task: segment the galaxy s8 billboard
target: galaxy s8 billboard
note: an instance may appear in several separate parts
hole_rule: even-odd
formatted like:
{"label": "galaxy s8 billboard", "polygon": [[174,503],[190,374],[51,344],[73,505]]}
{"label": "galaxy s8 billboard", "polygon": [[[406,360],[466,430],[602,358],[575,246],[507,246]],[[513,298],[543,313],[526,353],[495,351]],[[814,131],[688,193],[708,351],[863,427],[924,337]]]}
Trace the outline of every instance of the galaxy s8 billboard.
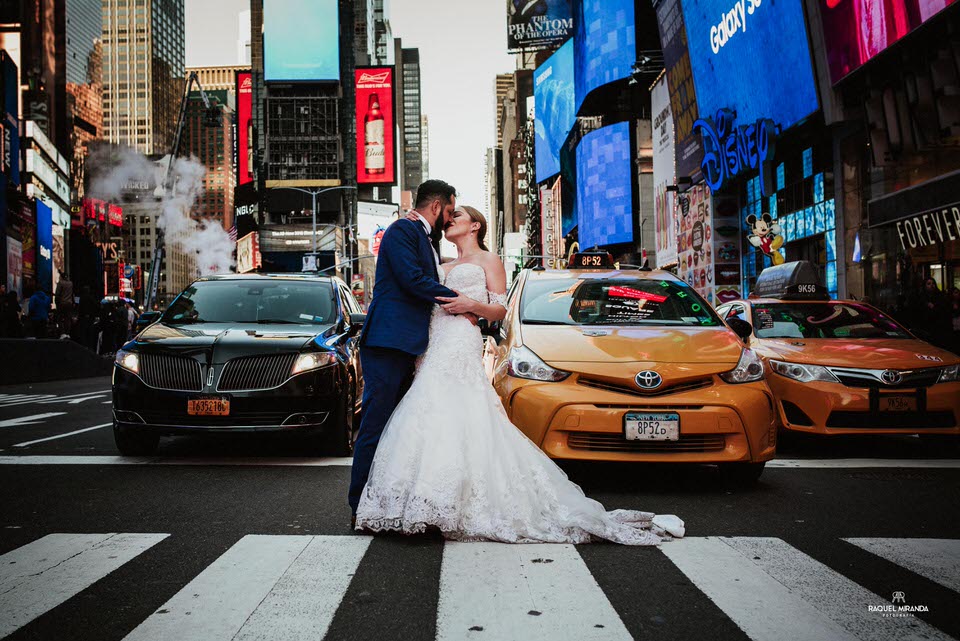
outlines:
{"label": "galaxy s8 billboard", "polygon": [[744,124],[768,118],[785,130],[819,109],[801,0],[681,0],[700,118],[713,118],[719,109],[735,110],[737,123]]}
{"label": "galaxy s8 billboard", "polygon": [[269,82],[297,82],[336,81],[340,80],[338,0],[263,0],[263,13],[264,79]]}
{"label": "galaxy s8 billboard", "polygon": [[538,183],[543,181],[560,171],[559,151],[576,119],[573,68],[573,42],[571,38],[534,72],[535,120],[535,145],[536,179]]}
{"label": "galaxy s8 billboard", "polygon": [[586,249],[592,247],[633,241],[633,164],[631,160],[630,122],[622,122],[587,133],[577,147],[576,156],[577,178],[577,196],[576,200],[580,248]]}

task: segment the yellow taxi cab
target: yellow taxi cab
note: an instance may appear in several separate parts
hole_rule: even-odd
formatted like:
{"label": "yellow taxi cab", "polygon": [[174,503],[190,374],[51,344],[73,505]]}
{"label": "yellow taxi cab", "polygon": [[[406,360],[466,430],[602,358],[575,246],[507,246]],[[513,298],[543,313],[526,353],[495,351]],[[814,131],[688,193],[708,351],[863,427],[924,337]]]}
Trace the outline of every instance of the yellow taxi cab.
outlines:
{"label": "yellow taxi cab", "polygon": [[775,453],[776,424],[771,393],[765,382],[762,362],[689,285],[668,272],[616,269],[608,254],[575,254],[570,260],[575,269],[526,269],[518,276],[509,293],[508,314],[485,348],[492,381],[512,422],[553,459],[720,464],[733,481],[754,482]]}
{"label": "yellow taxi cab", "polygon": [[730,326],[747,325],[748,343],[762,358],[768,372],[767,381],[776,398],[780,425],[787,430],[821,434],[891,434],[960,435],[960,390],[960,357],[920,340],[887,315],[866,303],[849,300],[831,300],[819,283],[814,267],[803,260],[767,268],[760,274],[752,298],[723,304],[716,310]]}

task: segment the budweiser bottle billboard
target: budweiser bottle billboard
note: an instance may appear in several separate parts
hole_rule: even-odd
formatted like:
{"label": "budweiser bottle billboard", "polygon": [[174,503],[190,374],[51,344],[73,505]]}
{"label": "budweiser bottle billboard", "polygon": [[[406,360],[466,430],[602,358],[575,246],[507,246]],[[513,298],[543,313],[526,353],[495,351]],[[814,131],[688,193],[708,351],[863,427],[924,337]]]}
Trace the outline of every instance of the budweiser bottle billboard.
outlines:
{"label": "budweiser bottle billboard", "polygon": [[380,108],[379,97],[377,93],[371,93],[369,97],[368,109],[364,119],[364,168],[367,175],[383,174],[385,170],[385,120]]}

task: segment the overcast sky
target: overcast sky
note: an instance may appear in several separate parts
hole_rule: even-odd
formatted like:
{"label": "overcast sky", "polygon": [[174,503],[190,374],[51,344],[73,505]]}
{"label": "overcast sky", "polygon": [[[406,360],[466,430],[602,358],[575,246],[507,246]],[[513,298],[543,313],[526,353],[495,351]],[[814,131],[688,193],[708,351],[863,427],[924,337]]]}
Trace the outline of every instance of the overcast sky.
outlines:
{"label": "overcast sky", "polygon": [[[483,193],[485,148],[495,145],[494,81],[496,74],[515,69],[514,59],[506,53],[506,3],[498,0],[389,0],[393,36],[402,39],[404,47],[420,48],[423,111],[429,119],[430,176],[448,181],[458,189],[461,202],[484,210]],[[237,41],[239,13],[249,7],[249,0],[186,0],[186,62],[188,66],[239,64]]]}

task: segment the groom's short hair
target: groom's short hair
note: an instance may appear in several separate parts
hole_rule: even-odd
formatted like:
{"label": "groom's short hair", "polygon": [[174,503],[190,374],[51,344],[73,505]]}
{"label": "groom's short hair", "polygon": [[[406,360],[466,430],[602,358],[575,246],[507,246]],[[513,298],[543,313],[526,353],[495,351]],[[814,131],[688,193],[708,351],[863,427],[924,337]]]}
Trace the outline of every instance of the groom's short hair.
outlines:
{"label": "groom's short hair", "polygon": [[435,179],[431,179],[420,184],[417,189],[415,207],[419,208],[427,206],[432,200],[439,200],[445,204],[449,203],[452,197],[456,196],[456,191],[454,187],[444,181]]}

